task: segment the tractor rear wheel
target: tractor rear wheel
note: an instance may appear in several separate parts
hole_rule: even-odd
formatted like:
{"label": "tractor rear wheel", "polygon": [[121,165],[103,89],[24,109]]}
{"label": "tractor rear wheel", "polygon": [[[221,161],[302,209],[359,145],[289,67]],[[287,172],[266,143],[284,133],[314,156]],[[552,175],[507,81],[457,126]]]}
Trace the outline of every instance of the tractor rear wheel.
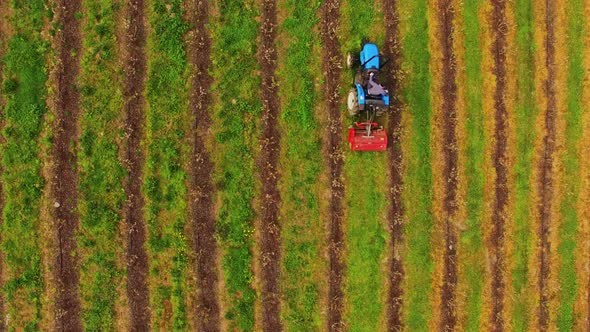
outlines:
{"label": "tractor rear wheel", "polygon": [[350,89],[348,96],[348,103],[347,101],[348,111],[350,116],[354,116],[358,114],[359,110],[359,106],[357,92],[356,87],[355,89],[354,87]]}

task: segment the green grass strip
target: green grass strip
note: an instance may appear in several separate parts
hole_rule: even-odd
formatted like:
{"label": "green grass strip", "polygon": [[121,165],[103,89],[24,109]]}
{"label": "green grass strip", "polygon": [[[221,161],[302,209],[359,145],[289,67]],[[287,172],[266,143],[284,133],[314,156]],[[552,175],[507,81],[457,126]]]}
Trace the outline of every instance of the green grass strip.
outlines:
{"label": "green grass strip", "polygon": [[484,136],[481,71],[482,53],[480,46],[480,31],[479,12],[482,1],[476,0],[464,2],[462,7],[464,24],[465,48],[465,61],[466,79],[465,83],[466,95],[466,120],[467,144],[466,153],[468,157],[466,161],[467,195],[466,199],[467,217],[466,223],[467,229],[460,235],[460,243],[464,257],[460,264],[466,286],[465,309],[466,314],[465,329],[469,331],[479,330],[483,298],[482,294],[484,283],[483,276],[485,272],[484,247],[482,232],[484,177],[483,169],[484,163],[484,149],[485,145]]}
{"label": "green grass strip", "polygon": [[[147,98],[149,106],[147,113],[147,144],[146,177],[144,189],[147,198],[146,205],[148,232],[148,246],[150,269],[151,305],[153,313],[153,326],[160,326],[164,329],[170,328],[164,314],[165,302],[171,303],[172,311],[172,329],[177,330],[184,330],[188,328],[184,281],[187,277],[189,245],[185,233],[187,211],[186,200],[186,173],[184,169],[188,146],[184,144],[186,131],[190,125],[188,121],[187,84],[187,62],[184,41],[188,26],[183,20],[184,13],[181,0],[150,0],[149,21],[153,31],[149,34],[148,45],[148,65]],[[170,279],[171,284],[163,280]]]}
{"label": "green grass strip", "polygon": [[217,4],[221,15],[215,20],[212,35],[212,55],[215,83],[214,89],[220,101],[215,113],[216,147],[215,157],[217,169],[215,177],[220,197],[220,205],[218,217],[218,234],[222,243],[224,281],[227,292],[225,306],[226,310],[225,317],[229,322],[228,330],[250,331],[254,329],[254,306],[256,295],[252,287],[253,276],[252,267],[253,224],[254,214],[252,203],[255,194],[255,184],[253,147],[258,144],[255,123],[260,120],[261,106],[258,93],[260,84],[256,54],[257,46],[258,24],[256,20],[258,13],[254,0],[239,1],[229,0],[219,0]]}
{"label": "green grass strip", "polygon": [[385,181],[387,155],[381,152],[351,153],[347,155],[345,170],[348,181],[347,200],[348,211],[347,216],[347,274],[346,293],[349,306],[347,321],[351,331],[379,331],[382,322],[381,318],[384,308],[383,284],[386,277],[382,264],[385,251],[387,234],[381,222],[385,214],[386,198],[382,189]]}
{"label": "green grass strip", "polygon": [[39,224],[40,202],[44,185],[44,181],[41,175],[41,162],[39,158],[39,137],[42,127],[42,119],[47,110],[45,100],[47,75],[45,55],[49,52],[49,43],[43,39],[41,33],[46,19],[47,11],[44,0],[30,0],[26,1],[10,1],[11,15],[10,20],[14,35],[8,40],[4,60],[4,79],[2,89],[6,103],[4,115],[5,127],[2,133],[5,141],[0,150],[2,161],[5,204],[3,212],[2,237],[1,249],[4,256],[4,292],[10,329],[37,330],[41,315],[41,299],[44,285],[39,240]]}
{"label": "green grass strip", "polygon": [[[347,205],[346,216],[347,225],[346,238],[347,266],[345,291],[348,309],[345,318],[350,331],[375,331],[380,329],[385,297],[382,297],[384,281],[382,265],[387,234],[382,223],[385,215],[386,199],[385,194],[387,167],[387,153],[379,152],[352,152],[345,146],[345,161],[346,201]],[[372,28],[379,13],[371,9],[375,5],[374,1],[347,0],[342,3],[343,21],[348,26],[344,30],[347,35],[342,38],[345,51],[360,52],[361,42],[365,37],[382,48],[382,40]],[[343,76],[345,81],[343,93],[347,94],[352,80],[352,70],[346,70]],[[346,129],[352,120],[344,110],[342,120]]]}
{"label": "green grass strip", "polygon": [[319,41],[318,35],[314,30],[318,21],[316,13],[320,5],[320,0],[286,0],[283,4],[285,11],[290,13],[283,23],[281,28],[285,35],[285,54],[278,60],[283,63],[278,74],[280,81],[282,102],[281,125],[282,129],[283,166],[281,182],[283,202],[282,228],[283,264],[282,289],[284,296],[282,311],[286,331],[317,331],[322,329],[323,324],[320,314],[320,288],[317,267],[321,257],[320,244],[323,240],[324,228],[319,215],[319,205],[318,178],[322,169],[322,151],[319,137],[320,133],[314,113],[317,97],[314,81],[319,72],[310,57]]}
{"label": "green grass strip", "polygon": [[557,325],[559,330],[563,331],[572,330],[574,321],[574,305],[578,287],[575,263],[576,259],[576,242],[578,225],[577,204],[580,189],[579,172],[578,143],[582,134],[582,118],[583,108],[581,97],[584,78],[583,55],[583,42],[585,18],[581,9],[584,5],[582,0],[569,0],[567,4],[567,16],[568,20],[567,31],[567,48],[569,65],[567,75],[567,105],[565,139],[566,145],[563,160],[564,170],[563,174],[564,192],[561,208],[562,221],[559,229],[560,243],[558,249],[560,258],[559,271],[559,306],[557,316]]}
{"label": "green grass strip", "polygon": [[423,0],[400,2],[402,41],[402,67],[407,73],[401,93],[406,106],[405,111],[411,119],[411,125],[405,138],[409,142],[403,142],[410,147],[404,150],[404,159],[406,170],[403,193],[406,219],[404,228],[407,247],[403,256],[405,275],[404,301],[405,325],[409,331],[426,331],[431,314],[430,297],[432,290],[432,276],[434,265],[431,250],[431,235],[433,227],[432,204],[432,177],[431,160],[432,152],[430,147],[431,133],[431,111],[430,90],[431,80],[429,64],[430,58],[428,43],[428,2]]}
{"label": "green grass strip", "polygon": [[81,226],[79,231],[78,244],[81,255],[80,287],[83,307],[82,314],[83,323],[86,330],[99,331],[115,330],[115,303],[117,299],[117,287],[121,280],[121,269],[117,265],[117,257],[124,255],[118,229],[121,218],[120,213],[125,197],[122,182],[125,172],[119,159],[118,140],[122,138],[121,128],[114,126],[120,122],[122,103],[121,89],[122,91],[121,74],[117,61],[115,31],[116,25],[115,16],[120,6],[116,2],[97,0],[88,0],[83,3],[85,17],[82,66],[80,79],[82,108],[80,146],[78,157],[79,165],[80,191],[79,201]]}
{"label": "green grass strip", "polygon": [[530,309],[529,298],[530,294],[527,293],[528,275],[528,263],[531,247],[531,231],[529,223],[531,205],[530,200],[531,185],[530,176],[535,134],[530,125],[535,122],[536,115],[538,111],[535,101],[534,68],[534,47],[533,3],[526,0],[516,0],[514,7],[516,12],[516,28],[518,93],[515,111],[516,125],[515,195],[514,232],[514,269],[512,273],[512,286],[514,290],[514,302],[512,323],[514,330],[521,331],[527,330],[529,325]]}

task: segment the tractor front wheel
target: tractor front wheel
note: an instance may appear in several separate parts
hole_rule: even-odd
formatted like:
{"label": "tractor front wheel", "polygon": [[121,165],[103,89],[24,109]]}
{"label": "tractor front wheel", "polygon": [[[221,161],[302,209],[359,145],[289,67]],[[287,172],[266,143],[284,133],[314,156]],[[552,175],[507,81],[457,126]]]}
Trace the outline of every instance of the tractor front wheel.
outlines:
{"label": "tractor front wheel", "polygon": [[356,88],[351,88],[348,95],[348,103],[347,101],[348,111],[350,116],[354,116],[358,114],[359,110],[359,106],[357,92]]}
{"label": "tractor front wheel", "polygon": [[347,68],[350,69],[352,68],[357,64],[358,60],[351,51],[347,53],[346,62]]}

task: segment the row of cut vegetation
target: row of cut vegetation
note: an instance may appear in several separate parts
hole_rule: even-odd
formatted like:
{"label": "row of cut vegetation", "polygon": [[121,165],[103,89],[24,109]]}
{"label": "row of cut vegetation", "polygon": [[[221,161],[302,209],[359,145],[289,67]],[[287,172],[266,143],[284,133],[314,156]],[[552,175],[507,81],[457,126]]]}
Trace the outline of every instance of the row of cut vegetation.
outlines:
{"label": "row of cut vegetation", "polygon": [[434,265],[431,253],[431,234],[433,230],[432,200],[433,196],[432,189],[433,179],[432,170],[430,165],[432,156],[431,146],[431,110],[430,93],[431,77],[429,68],[430,56],[428,45],[428,22],[427,17],[428,1],[400,2],[400,29],[402,36],[402,68],[405,74],[401,91],[393,93],[400,93],[404,104],[403,121],[406,132],[401,140],[404,159],[404,187],[403,196],[405,211],[404,235],[406,246],[402,251],[405,275],[404,290],[404,308],[405,326],[412,331],[424,331],[428,329],[428,322],[431,316],[430,297],[432,293],[432,276]]}
{"label": "row of cut vegetation", "polygon": [[41,319],[41,309],[44,284],[43,279],[41,250],[39,240],[40,201],[45,183],[41,175],[40,146],[39,137],[43,124],[43,118],[47,110],[45,101],[47,93],[46,86],[47,77],[46,56],[50,48],[48,41],[43,38],[42,31],[47,20],[48,11],[43,0],[10,1],[10,22],[13,30],[3,58],[4,79],[2,83],[2,93],[6,103],[3,117],[4,127],[2,134],[5,141],[1,146],[0,151],[3,172],[2,177],[5,203],[3,213],[1,252],[4,256],[3,263],[3,290],[6,307],[6,313],[10,319],[7,323],[9,329],[36,330]]}
{"label": "row of cut vegetation", "polygon": [[563,196],[560,208],[561,218],[559,233],[560,241],[557,250],[559,254],[559,305],[557,315],[557,328],[562,331],[573,330],[575,318],[574,313],[574,305],[579,285],[585,285],[584,281],[578,282],[576,271],[576,246],[578,225],[582,220],[578,215],[577,207],[580,190],[580,163],[578,149],[583,130],[583,108],[582,99],[584,79],[583,51],[584,24],[585,20],[584,12],[580,9],[584,7],[583,1],[577,0],[569,0],[567,4],[567,55],[568,59],[567,82],[567,106],[565,136],[565,150],[563,156]]}
{"label": "row of cut vegetation", "polygon": [[464,328],[471,331],[479,329],[482,309],[483,276],[485,271],[482,232],[482,228],[484,200],[484,149],[485,145],[484,134],[481,70],[482,54],[480,39],[481,34],[479,14],[482,5],[482,1],[468,1],[463,3],[462,14],[465,55],[465,81],[466,115],[465,127],[466,137],[465,164],[466,187],[466,210],[465,231],[461,232],[459,240],[462,254],[459,268],[465,287]]}
{"label": "row of cut vegetation", "polygon": [[514,7],[515,9],[517,57],[517,87],[515,115],[516,131],[515,173],[514,234],[514,263],[514,268],[511,272],[511,278],[514,300],[511,325],[514,330],[527,330],[529,325],[529,315],[530,305],[527,292],[528,276],[528,263],[531,250],[531,239],[529,222],[531,205],[529,194],[531,190],[530,174],[535,133],[530,129],[538,111],[534,95],[534,65],[533,12],[532,3],[525,0],[516,0]]}
{"label": "row of cut vegetation", "polygon": [[280,66],[277,75],[280,79],[281,113],[280,123],[282,128],[282,160],[281,196],[283,200],[281,214],[282,223],[283,269],[281,288],[284,298],[284,303],[281,308],[286,331],[306,331],[321,330],[324,325],[320,312],[320,299],[324,283],[321,279],[325,261],[320,254],[325,233],[320,214],[320,209],[318,183],[322,165],[321,155],[320,132],[315,114],[316,104],[318,100],[315,84],[318,79],[318,62],[308,55],[318,52],[319,39],[314,29],[318,21],[316,14],[320,5],[320,0],[285,0],[281,9],[290,13],[281,26],[280,49],[285,50],[279,54]]}
{"label": "row of cut vegetation", "polygon": [[148,71],[147,84],[146,149],[145,181],[143,190],[146,197],[147,248],[150,270],[149,283],[152,317],[151,322],[152,328],[166,330],[182,330],[188,328],[186,296],[186,286],[189,264],[188,257],[189,243],[185,234],[187,210],[186,197],[187,193],[186,184],[187,175],[184,168],[187,163],[188,147],[185,141],[185,135],[189,126],[187,86],[187,63],[184,40],[188,25],[183,21],[184,13],[181,0],[152,0],[150,4],[148,15],[151,28],[147,43]]}
{"label": "row of cut vegetation", "polygon": [[217,2],[220,15],[213,20],[212,47],[213,75],[215,79],[214,90],[216,107],[214,121],[216,151],[213,157],[216,165],[215,181],[219,191],[218,234],[221,244],[223,279],[226,293],[222,297],[229,330],[239,330],[248,331],[254,329],[254,307],[256,294],[252,286],[253,281],[252,258],[254,212],[252,202],[255,195],[254,158],[254,147],[258,142],[255,125],[260,116],[261,106],[258,93],[260,85],[256,53],[257,47],[258,24],[256,20],[258,13],[254,0],[239,1],[221,0]]}
{"label": "row of cut vegetation", "polygon": [[115,315],[115,305],[118,295],[118,288],[122,281],[123,268],[118,263],[123,255],[123,242],[119,233],[120,213],[125,197],[122,183],[125,173],[121,161],[118,147],[122,137],[121,117],[122,101],[122,82],[121,71],[118,62],[115,33],[116,25],[116,16],[122,5],[119,1],[84,0],[84,35],[80,82],[82,111],[80,121],[81,130],[78,155],[79,171],[79,190],[80,228],[77,240],[80,254],[80,293],[82,301],[82,321],[87,330],[112,330],[116,328]]}
{"label": "row of cut vegetation", "polygon": [[[346,149],[344,170],[346,194],[346,224],[342,226],[346,231],[346,264],[345,295],[346,299],[345,322],[351,331],[366,330],[379,330],[383,323],[380,317],[384,310],[385,290],[385,282],[383,265],[387,233],[383,225],[386,212],[386,199],[385,194],[387,167],[387,154],[380,152],[356,152]],[[343,13],[342,20],[346,36],[342,36],[344,53],[351,51],[358,55],[363,38],[377,44],[382,52],[383,29],[377,28],[384,17],[376,10],[377,3],[373,1],[344,0],[341,9]],[[342,80],[342,95],[347,94],[354,74],[351,70],[345,70]],[[343,126],[347,132],[349,124],[353,121],[342,107]],[[386,119],[379,119],[383,124]]]}

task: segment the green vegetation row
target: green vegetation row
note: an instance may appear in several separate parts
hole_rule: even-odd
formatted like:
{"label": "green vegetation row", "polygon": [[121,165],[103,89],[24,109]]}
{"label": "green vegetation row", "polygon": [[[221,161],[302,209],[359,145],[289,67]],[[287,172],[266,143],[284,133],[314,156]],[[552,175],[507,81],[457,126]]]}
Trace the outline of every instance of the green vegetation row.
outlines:
{"label": "green vegetation row", "polygon": [[[149,23],[152,30],[148,38],[147,50],[148,62],[147,94],[146,141],[147,152],[146,157],[144,191],[146,198],[146,220],[148,228],[147,246],[150,267],[149,286],[153,328],[183,330],[188,329],[185,284],[187,279],[189,245],[185,232],[187,210],[186,197],[187,193],[186,184],[187,175],[184,169],[188,153],[185,135],[191,123],[188,119],[187,70],[187,63],[184,38],[189,26],[183,21],[184,13],[181,0],[151,0],[148,12]],[[165,312],[168,307],[172,312]]]}
{"label": "green vegetation row", "polygon": [[[386,270],[383,266],[387,233],[382,223],[386,214],[387,199],[384,192],[387,185],[387,153],[377,152],[354,152],[345,147],[345,164],[344,168],[346,193],[346,237],[346,285],[345,292],[347,308],[345,320],[351,331],[378,331],[382,325],[382,314],[384,310]],[[383,48],[383,32],[382,23],[383,15],[376,9],[381,4],[377,1],[347,0],[342,5],[344,31],[346,35],[341,37],[344,51],[360,52],[361,40],[366,38]],[[352,70],[345,70],[342,76],[344,89],[342,94],[348,94],[353,74]],[[343,107],[342,117],[343,127],[347,130],[352,120]],[[383,124],[386,119],[380,119]]]}
{"label": "green vegetation row", "polygon": [[314,83],[319,72],[318,65],[310,55],[318,51],[319,38],[314,30],[318,21],[317,14],[320,4],[320,0],[286,0],[282,4],[286,12],[290,13],[281,26],[286,41],[280,47],[286,51],[280,55],[281,66],[278,75],[280,81],[282,104],[280,123],[282,129],[282,163],[281,194],[283,202],[282,219],[283,273],[281,287],[285,298],[282,314],[286,331],[318,331],[324,327],[320,314],[321,277],[319,266],[324,262],[320,250],[320,245],[324,240],[324,226],[321,222],[319,202],[318,178],[322,170],[322,154],[319,136],[320,132],[314,112],[318,98]]}
{"label": "green vegetation row", "polygon": [[484,192],[484,152],[485,144],[484,135],[481,69],[482,55],[482,50],[480,46],[480,31],[479,12],[483,1],[476,0],[463,2],[462,13],[464,24],[465,64],[466,79],[465,83],[466,95],[466,155],[466,168],[467,190],[466,197],[467,219],[465,223],[467,228],[460,236],[460,242],[462,257],[460,269],[467,285],[465,297],[466,301],[465,308],[466,315],[465,330],[470,331],[479,330],[482,306],[484,281],[482,277],[485,273],[484,248],[482,232]]}
{"label": "green vegetation row", "polygon": [[117,264],[118,258],[124,256],[122,241],[119,233],[120,213],[125,197],[122,181],[126,174],[119,158],[118,142],[122,139],[121,113],[122,107],[122,76],[116,52],[115,30],[116,26],[115,18],[121,6],[119,1],[86,0],[82,3],[84,16],[83,25],[83,51],[81,65],[80,84],[82,111],[80,122],[80,147],[78,155],[79,169],[79,189],[80,227],[77,240],[80,254],[80,291],[82,302],[82,321],[87,330],[116,330],[115,314],[118,286],[122,280],[122,267]]}
{"label": "green vegetation row", "polygon": [[212,37],[213,43],[212,47],[213,75],[215,79],[214,92],[217,98],[217,104],[214,120],[217,153],[214,156],[217,170],[214,176],[219,193],[220,205],[218,215],[218,233],[221,243],[223,276],[226,289],[225,300],[226,307],[225,317],[229,322],[228,330],[250,331],[254,329],[254,306],[256,295],[252,287],[253,275],[251,266],[254,225],[253,226],[254,213],[252,202],[255,195],[254,158],[254,146],[258,144],[255,124],[260,120],[261,106],[258,93],[260,84],[256,54],[257,53],[258,11],[254,0],[239,1],[229,0],[219,0],[217,4],[220,15],[214,22]]}
{"label": "green vegetation row", "polygon": [[530,194],[531,188],[530,177],[532,157],[535,136],[530,124],[535,122],[535,118],[538,111],[535,101],[534,92],[534,43],[533,6],[532,2],[524,0],[516,0],[514,6],[516,13],[517,77],[517,98],[515,111],[516,127],[515,198],[514,229],[514,269],[511,274],[514,294],[514,302],[512,324],[514,330],[521,331],[527,330],[529,325],[529,313],[530,307],[527,290],[528,278],[528,263],[531,247],[529,220],[530,216]]}
{"label": "green vegetation row", "polygon": [[49,12],[43,0],[32,0],[28,1],[10,1],[11,11],[10,21],[14,33],[7,42],[7,48],[3,59],[4,77],[2,84],[2,91],[6,104],[4,115],[5,127],[2,132],[5,141],[0,150],[3,171],[2,178],[4,189],[5,204],[3,212],[2,237],[1,250],[4,257],[3,276],[4,281],[3,290],[6,306],[6,313],[10,318],[8,324],[10,329],[21,328],[28,331],[37,330],[41,317],[41,299],[43,292],[43,282],[39,227],[40,201],[44,184],[41,174],[41,162],[39,158],[39,136],[42,129],[43,117],[47,110],[45,101],[47,93],[46,86],[47,72],[45,55],[50,51],[50,45],[42,36],[41,32]]}
{"label": "green vegetation row", "polygon": [[433,195],[432,190],[433,178],[431,166],[431,111],[430,92],[431,78],[429,68],[430,55],[428,45],[428,25],[427,14],[428,2],[424,0],[414,1],[400,2],[402,41],[402,68],[406,74],[402,81],[402,99],[406,107],[404,111],[411,120],[407,135],[403,138],[404,152],[403,160],[405,165],[404,190],[403,194],[405,214],[404,236],[406,247],[403,258],[405,275],[404,300],[404,311],[407,329],[411,331],[427,331],[431,311],[429,299],[432,292],[432,276],[434,265],[431,253],[431,235],[433,227],[432,204]]}
{"label": "green vegetation row", "polygon": [[560,260],[559,271],[559,305],[557,319],[557,326],[560,331],[572,330],[574,321],[574,305],[576,298],[578,286],[575,264],[576,257],[575,253],[578,224],[579,220],[577,214],[577,203],[580,189],[579,172],[578,144],[582,135],[582,123],[583,107],[581,97],[584,78],[583,53],[584,46],[583,42],[585,17],[581,8],[585,8],[582,0],[569,0],[567,4],[567,51],[569,67],[567,73],[567,103],[565,141],[565,152],[563,160],[564,170],[563,174],[564,186],[561,210],[562,219],[559,231],[560,240],[558,250]]}

